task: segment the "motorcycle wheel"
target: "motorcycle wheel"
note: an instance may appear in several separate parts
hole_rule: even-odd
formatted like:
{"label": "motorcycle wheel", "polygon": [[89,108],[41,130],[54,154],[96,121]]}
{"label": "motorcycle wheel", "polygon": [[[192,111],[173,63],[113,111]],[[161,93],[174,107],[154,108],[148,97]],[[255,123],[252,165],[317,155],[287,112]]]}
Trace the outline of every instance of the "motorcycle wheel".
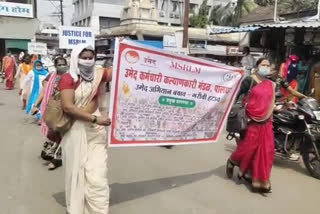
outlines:
{"label": "motorcycle wheel", "polygon": [[[308,148],[304,149],[306,150],[302,152],[302,156],[304,164],[311,176],[315,178],[320,179],[320,159],[317,158],[316,155],[315,151],[311,144],[309,144]],[[318,145],[317,146],[319,152],[320,150],[320,146]]]}

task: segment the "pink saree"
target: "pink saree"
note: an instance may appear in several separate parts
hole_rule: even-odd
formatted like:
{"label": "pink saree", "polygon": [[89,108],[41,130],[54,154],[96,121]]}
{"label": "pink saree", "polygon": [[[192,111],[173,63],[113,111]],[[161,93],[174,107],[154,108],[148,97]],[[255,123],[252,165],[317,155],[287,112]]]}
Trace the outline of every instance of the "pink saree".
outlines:
{"label": "pink saree", "polygon": [[243,173],[251,172],[253,181],[264,182],[269,182],[271,171],[273,164],[275,151],[274,150],[274,139],[272,119],[272,113],[274,102],[274,85],[270,80],[265,80],[252,88],[247,107],[247,115],[255,121],[265,121],[267,118],[267,122],[260,123],[254,122],[250,122],[245,136],[243,140],[238,141],[238,145],[236,151],[232,154],[231,159],[234,162],[239,164],[240,170]]}
{"label": "pink saree", "polygon": [[[53,95],[54,89],[56,85],[56,80],[57,74],[58,73],[54,72],[50,75],[50,77],[47,84],[46,88],[42,89],[44,90],[44,95],[41,103],[40,110],[41,115],[43,115],[46,110],[50,97]],[[49,131],[48,127],[45,122],[42,116],[41,119],[41,130],[43,135],[47,137],[48,137],[48,131]]]}

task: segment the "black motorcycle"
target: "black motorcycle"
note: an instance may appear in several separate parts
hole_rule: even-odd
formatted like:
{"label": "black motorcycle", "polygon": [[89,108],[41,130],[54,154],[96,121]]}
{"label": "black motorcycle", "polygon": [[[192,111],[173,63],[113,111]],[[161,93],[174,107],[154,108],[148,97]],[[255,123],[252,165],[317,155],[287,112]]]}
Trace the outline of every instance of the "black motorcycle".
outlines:
{"label": "black motorcycle", "polygon": [[[302,157],[304,163],[311,176],[320,179],[320,110],[320,106],[316,100],[312,98],[305,98],[300,100],[297,104],[293,104],[289,107],[284,103],[276,103],[276,108],[274,115],[274,120],[273,124],[274,126],[275,142],[276,154],[285,159],[293,161],[297,161],[299,158],[299,152]],[[298,159],[292,157],[297,155]]]}

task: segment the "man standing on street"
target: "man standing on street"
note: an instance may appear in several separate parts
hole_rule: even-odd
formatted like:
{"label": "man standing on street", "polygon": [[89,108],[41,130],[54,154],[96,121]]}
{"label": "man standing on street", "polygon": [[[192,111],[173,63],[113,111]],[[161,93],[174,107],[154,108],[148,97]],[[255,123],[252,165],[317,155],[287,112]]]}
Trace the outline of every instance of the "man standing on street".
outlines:
{"label": "man standing on street", "polygon": [[247,76],[251,75],[251,71],[254,67],[255,63],[255,59],[253,57],[250,53],[250,51],[249,47],[244,47],[243,49],[243,53],[244,55],[241,61],[241,64],[245,72],[246,77]]}

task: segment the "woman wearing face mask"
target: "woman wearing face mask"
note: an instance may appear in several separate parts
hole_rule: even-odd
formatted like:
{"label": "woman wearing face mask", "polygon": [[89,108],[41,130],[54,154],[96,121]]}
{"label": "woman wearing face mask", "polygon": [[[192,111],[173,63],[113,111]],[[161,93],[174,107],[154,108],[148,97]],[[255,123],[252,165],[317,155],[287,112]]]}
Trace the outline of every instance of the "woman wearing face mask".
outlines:
{"label": "woman wearing face mask", "polygon": [[[45,111],[47,107],[50,98],[57,89],[58,85],[61,75],[67,72],[69,68],[68,67],[66,59],[62,58],[63,57],[59,57],[55,59],[54,63],[56,71],[52,72],[46,77],[42,83],[43,87],[39,96],[33,107],[31,115],[39,112],[39,105],[40,107],[40,114],[42,115]],[[60,157],[56,155],[59,151],[61,138],[60,134],[48,128],[44,120],[41,118],[41,131],[44,136],[48,139],[44,144],[43,149],[41,153],[41,157],[46,161],[50,161],[49,165],[49,170],[53,170],[62,165],[62,161]]]}
{"label": "woman wearing face mask", "polygon": [[[43,66],[42,62],[38,60],[37,59],[34,63],[33,70],[29,72],[25,79],[24,85],[23,88],[30,88],[30,92],[31,92],[29,97],[26,109],[26,114],[30,114],[34,105],[38,98],[42,89],[42,81],[46,78],[48,74],[47,70],[44,69]],[[40,118],[40,112],[36,114],[38,121]]]}
{"label": "woman wearing face mask", "polygon": [[[297,78],[298,72],[298,67],[299,57],[295,55],[290,55],[285,65],[283,66],[281,66],[280,73],[283,80],[287,81],[290,87],[295,90],[298,90],[298,86],[299,87]],[[284,95],[288,101],[292,101],[296,103],[298,102],[298,99],[292,96],[291,95],[289,92],[283,89],[281,91]]]}
{"label": "woman wearing face mask", "polygon": [[[234,166],[239,166],[239,171],[238,178],[247,180],[251,183],[253,192],[258,192],[267,193],[271,192],[270,176],[274,158],[274,138],[272,121],[272,117],[275,98],[275,84],[266,78],[271,73],[270,68],[270,63],[268,59],[264,58],[258,60],[256,73],[246,78],[243,82],[240,89],[238,98],[241,95],[246,94],[246,95],[243,101],[244,105],[247,105],[246,112],[250,120],[247,131],[243,135],[237,143],[237,148],[228,160],[226,171],[228,177],[232,179],[233,173]],[[250,90],[251,83],[252,85]]]}
{"label": "woman wearing face mask", "polygon": [[25,110],[27,104],[27,100],[29,92],[30,89],[25,88],[25,89],[23,88],[25,79],[29,72],[32,70],[31,59],[30,55],[25,55],[22,60],[22,63],[19,65],[15,79],[19,79],[19,89],[20,87],[19,94],[19,96],[20,94],[23,105],[22,106],[22,110]]}
{"label": "woman wearing face mask", "polygon": [[99,88],[104,86],[106,81],[111,81],[111,73],[107,70],[95,67],[94,51],[92,47],[88,46],[79,45],[71,52],[70,72],[66,74],[62,75],[59,85],[61,96],[62,107],[65,113],[71,116],[75,120],[70,130],[64,135],[61,143],[62,147],[62,155],[65,168],[65,176],[66,200],[67,210],[69,214],[107,214],[109,207],[109,189],[107,179],[107,136],[105,127],[111,124],[110,119],[106,116],[102,116],[100,112],[100,99],[107,99],[101,96],[105,95]]}
{"label": "woman wearing face mask", "polygon": [[277,101],[287,101],[287,99],[288,97],[283,94],[283,90],[284,91],[291,96],[297,98],[297,99],[301,99],[306,98],[306,96],[298,91],[292,88],[289,83],[280,76],[279,73],[276,68],[275,64],[272,64],[271,67],[271,73],[268,77],[268,79],[269,79],[276,83],[276,93]]}

